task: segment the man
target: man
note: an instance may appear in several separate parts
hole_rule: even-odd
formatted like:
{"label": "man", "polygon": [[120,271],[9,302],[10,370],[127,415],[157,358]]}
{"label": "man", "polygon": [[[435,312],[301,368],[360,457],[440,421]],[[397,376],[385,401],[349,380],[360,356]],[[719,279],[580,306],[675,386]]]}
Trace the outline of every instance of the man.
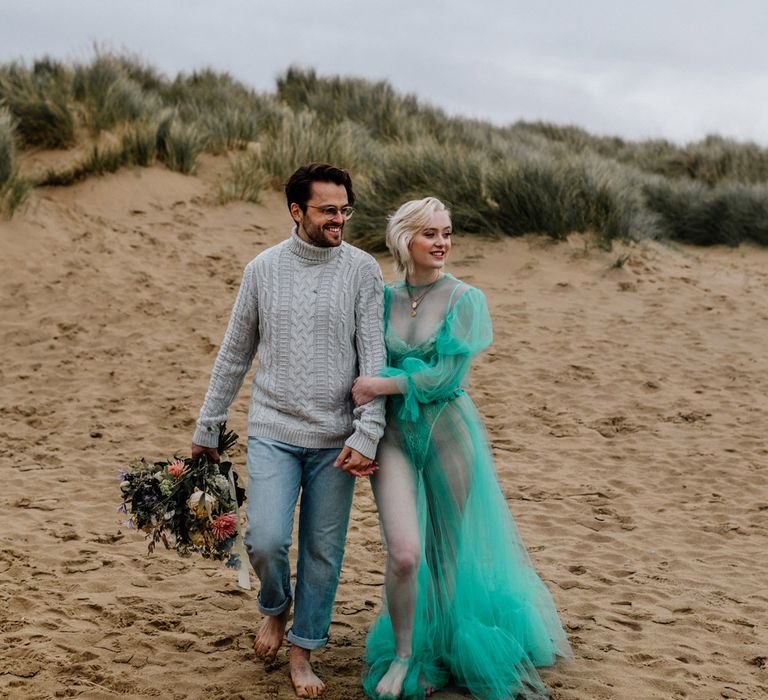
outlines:
{"label": "man", "polygon": [[[260,581],[259,608],[265,616],[253,646],[259,658],[273,659],[282,643],[290,611],[294,607],[293,625],[288,633],[290,675],[299,697],[318,697],[326,687],[310,666],[310,652],[327,644],[332,608],[340,573],[355,477],[370,472],[384,425],[383,404],[379,401],[354,410],[350,386],[357,375],[375,375],[385,363],[382,316],[383,286],[379,266],[371,256],[343,241],[343,231],[355,198],[348,172],[327,164],[313,163],[297,169],[285,186],[287,202],[294,225],[290,238],[264,251],[246,266],[239,293],[213,371],[193,440],[192,456],[206,450],[217,460],[216,446],[219,430],[257,352],[260,363],[254,374],[248,421],[248,524],[245,540],[250,560]],[[291,542],[294,509],[300,492],[299,547],[295,592],[291,591],[288,553]]]}

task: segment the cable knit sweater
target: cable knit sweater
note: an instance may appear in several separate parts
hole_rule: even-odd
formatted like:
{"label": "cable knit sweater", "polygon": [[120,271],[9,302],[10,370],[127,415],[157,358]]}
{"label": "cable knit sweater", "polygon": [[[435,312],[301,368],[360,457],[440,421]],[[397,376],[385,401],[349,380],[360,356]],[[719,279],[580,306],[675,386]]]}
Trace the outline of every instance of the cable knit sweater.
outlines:
{"label": "cable knit sweater", "polygon": [[383,335],[383,285],[379,266],[370,255],[346,243],[337,247],[321,248],[305,243],[297,234],[295,225],[290,238],[264,251],[246,266],[241,285],[212,373],[193,439],[196,444],[213,447],[217,445],[219,424],[224,422],[257,352],[260,360],[254,373],[248,419],[248,436],[273,439],[306,448],[340,448],[345,444],[372,459],[384,427],[384,402],[380,398],[356,410],[350,396],[352,381],[359,375],[376,376],[385,363]]}

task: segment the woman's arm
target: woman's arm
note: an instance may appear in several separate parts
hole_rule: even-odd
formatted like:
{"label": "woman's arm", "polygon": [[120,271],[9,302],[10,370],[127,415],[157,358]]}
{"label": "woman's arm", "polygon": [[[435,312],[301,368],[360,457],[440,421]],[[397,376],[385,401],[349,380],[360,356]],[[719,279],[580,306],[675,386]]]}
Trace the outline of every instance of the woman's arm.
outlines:
{"label": "woman's arm", "polygon": [[352,395],[355,405],[359,407],[368,403],[374,399],[380,396],[402,393],[396,381],[396,377],[382,377],[360,376],[354,381],[352,389]]}
{"label": "woman's arm", "polygon": [[461,295],[448,315],[443,330],[436,342],[437,355],[428,362],[416,357],[406,358],[399,369],[386,368],[384,374],[391,375],[386,377],[360,376],[353,385],[352,396],[357,406],[362,405],[379,396],[397,394],[404,395],[403,413],[414,419],[418,416],[418,405],[444,399],[460,388],[469,368],[472,357],[490,344],[492,337],[492,327],[484,295],[479,290],[470,287]]}

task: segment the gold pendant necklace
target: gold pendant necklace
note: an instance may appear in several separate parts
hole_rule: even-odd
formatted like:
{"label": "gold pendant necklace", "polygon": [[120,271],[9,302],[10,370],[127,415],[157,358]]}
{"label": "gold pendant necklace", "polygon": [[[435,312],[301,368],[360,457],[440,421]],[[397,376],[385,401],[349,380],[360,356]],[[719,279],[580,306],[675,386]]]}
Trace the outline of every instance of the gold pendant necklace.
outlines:
{"label": "gold pendant necklace", "polygon": [[427,286],[427,287],[418,297],[414,297],[411,291],[411,287],[406,280],[406,288],[410,303],[411,310],[410,315],[412,318],[417,316],[417,308],[426,296],[442,277],[441,273],[436,280]]}

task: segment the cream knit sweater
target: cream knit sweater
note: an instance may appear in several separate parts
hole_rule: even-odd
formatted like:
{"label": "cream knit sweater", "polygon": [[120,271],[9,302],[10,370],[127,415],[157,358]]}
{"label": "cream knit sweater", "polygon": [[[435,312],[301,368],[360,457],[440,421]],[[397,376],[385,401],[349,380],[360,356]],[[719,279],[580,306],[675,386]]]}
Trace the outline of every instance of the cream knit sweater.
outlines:
{"label": "cream knit sweater", "polygon": [[383,336],[383,285],[379,266],[370,255],[344,242],[339,247],[321,248],[303,242],[294,228],[290,238],[264,251],[247,265],[227,329],[215,363],[192,442],[213,447],[217,446],[219,424],[224,422],[257,352],[259,361],[253,377],[248,423],[248,436],[270,438],[297,446],[311,448],[337,448],[345,444],[372,459],[384,427],[384,405],[382,397],[356,410],[350,396],[352,381],[359,375],[375,376],[386,363]]}

